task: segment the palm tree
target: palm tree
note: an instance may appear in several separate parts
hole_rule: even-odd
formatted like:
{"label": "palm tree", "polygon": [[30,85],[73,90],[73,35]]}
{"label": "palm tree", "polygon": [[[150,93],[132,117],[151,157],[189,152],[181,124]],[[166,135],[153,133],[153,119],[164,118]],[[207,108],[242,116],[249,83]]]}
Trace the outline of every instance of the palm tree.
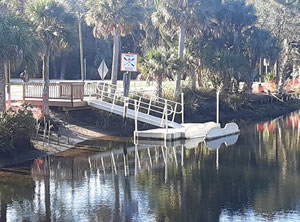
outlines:
{"label": "palm tree", "polygon": [[106,37],[113,36],[113,51],[112,74],[112,79],[111,77],[112,84],[116,84],[117,82],[118,65],[120,45],[120,37],[126,35],[132,31],[135,25],[143,20],[143,9],[136,1],[130,0],[88,0],[86,4],[88,11],[86,17],[87,23],[91,25],[92,23],[94,26],[94,36],[99,38],[100,37]]}
{"label": "palm tree", "polygon": [[161,97],[162,97],[162,81],[167,77],[171,77],[173,73],[172,72],[179,68],[180,61],[176,58],[175,54],[170,52],[170,51],[163,47],[159,47],[157,48],[153,48],[148,50],[140,64],[142,68],[141,70],[142,74],[146,74],[151,75],[153,76],[156,82],[156,96]]}
{"label": "palm tree", "polygon": [[[184,56],[185,40],[188,27],[194,27],[196,23],[200,23],[202,20],[202,14],[200,8],[200,1],[192,0],[155,0],[157,11],[153,15],[153,21],[157,26],[161,26],[164,31],[169,32],[170,36],[174,35],[177,30],[178,32],[178,57],[183,64]],[[183,66],[176,74],[175,97],[178,98],[180,94],[181,86],[181,82],[183,70]],[[176,30],[173,30],[175,26]],[[190,29],[196,29],[192,28]]]}
{"label": "palm tree", "polygon": [[41,40],[43,44],[42,55],[43,66],[42,70],[43,80],[44,85],[43,88],[43,113],[45,116],[49,116],[49,100],[48,102],[49,94],[49,62],[50,56],[55,50],[60,49],[67,48],[72,39],[75,20],[74,16],[69,12],[66,9],[63,5],[58,2],[54,0],[29,0],[25,5],[25,11],[27,16],[33,24],[34,30]]}
{"label": "palm tree", "polygon": [[189,51],[194,55],[192,56],[200,58],[201,64],[208,72],[207,76],[213,84],[214,86],[218,86],[222,81],[224,85],[223,91],[230,90],[238,94],[238,82],[242,81],[247,83],[249,89],[251,89],[254,76],[253,72],[260,57],[267,53],[275,58],[278,51],[277,41],[271,35],[268,31],[258,29],[255,25],[256,20],[255,11],[253,7],[242,2],[236,2],[235,1],[222,4],[215,12],[214,18],[212,19],[206,30],[202,31],[201,35],[194,38],[191,42]]}
{"label": "palm tree", "polygon": [[22,18],[18,16],[10,15],[8,13],[0,15],[0,112],[4,112],[6,109],[5,86],[6,82],[6,78],[4,70],[4,65],[8,63],[8,61],[13,61],[18,58],[26,62],[25,63],[33,65],[35,59],[35,55],[38,48],[38,43],[36,40],[34,33],[32,33],[29,24]]}
{"label": "palm tree", "polygon": [[[83,49],[82,22],[82,18],[86,11],[85,5],[85,1],[83,0],[63,0],[63,2],[67,4],[67,5],[69,9],[77,14],[78,32],[79,43],[80,63],[80,69],[82,81],[84,81],[84,78],[86,74],[84,68]],[[62,51],[62,66],[60,78],[63,79],[65,78],[66,58],[66,56],[71,49],[70,47],[69,49]],[[76,45],[76,43],[75,43],[71,45]]]}

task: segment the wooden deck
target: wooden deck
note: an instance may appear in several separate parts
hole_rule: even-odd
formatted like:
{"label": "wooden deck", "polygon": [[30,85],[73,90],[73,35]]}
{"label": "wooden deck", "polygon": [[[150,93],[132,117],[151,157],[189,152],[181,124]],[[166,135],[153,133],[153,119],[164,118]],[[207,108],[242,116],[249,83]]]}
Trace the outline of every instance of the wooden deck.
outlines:
{"label": "wooden deck", "polygon": [[[91,87],[91,84],[88,86],[81,82],[61,82],[57,83],[49,83],[49,106],[54,107],[66,107],[70,108],[83,107],[87,106],[87,102],[85,100],[88,96],[86,87]],[[23,101],[30,103],[33,105],[40,106],[42,105],[43,97],[43,83],[31,82],[33,83],[23,83]]]}
{"label": "wooden deck", "polygon": [[[66,100],[67,101],[61,100],[49,99],[49,106],[52,107],[59,107],[74,108],[85,107],[87,106],[87,102],[85,101],[76,101],[70,102],[72,101]],[[25,102],[29,103],[35,106],[42,106],[43,101],[41,100],[43,99],[26,99]]]}

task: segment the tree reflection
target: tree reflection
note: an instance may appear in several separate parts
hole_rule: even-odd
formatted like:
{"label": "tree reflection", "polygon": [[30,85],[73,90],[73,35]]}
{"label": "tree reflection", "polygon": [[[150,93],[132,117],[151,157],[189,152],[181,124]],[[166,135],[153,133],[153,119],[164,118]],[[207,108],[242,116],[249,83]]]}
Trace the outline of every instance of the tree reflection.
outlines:
{"label": "tree reflection", "polygon": [[250,209],[266,217],[272,218],[276,212],[293,210],[300,199],[300,186],[299,167],[300,151],[298,122],[299,118],[299,111],[286,117],[282,117],[270,122],[263,123],[263,128],[257,125],[252,127],[247,122],[242,129],[242,134],[237,144],[229,148],[222,147],[218,152],[220,156],[218,173],[215,164],[216,152],[209,151],[201,145],[193,151],[185,150],[184,166],[176,172],[176,167],[169,165],[168,170],[168,180],[166,185],[162,179],[164,172],[156,169],[152,174],[142,173],[138,176],[138,184],[148,191],[153,206],[157,206],[156,213],[156,221],[196,221],[200,218],[204,221],[218,221],[222,211],[226,210],[228,215],[242,214]]}
{"label": "tree reflection", "polygon": [[[24,171],[20,172],[19,176],[13,173],[12,173],[7,170],[3,171],[0,171],[0,205],[1,203],[0,211],[1,209],[0,216],[0,222],[4,222],[8,221],[7,214],[7,209],[8,205],[12,204],[15,200],[21,200],[17,203],[21,205],[26,205],[27,200],[28,201],[32,201],[34,196],[34,192],[35,186],[34,182],[29,175],[30,172]],[[22,206],[21,209],[22,211]],[[20,213],[22,212],[17,212]]]}
{"label": "tree reflection", "polygon": [[[142,221],[150,218],[159,221],[218,221],[225,213],[229,218],[237,215],[247,217],[248,212],[252,210],[254,216],[258,215],[267,220],[273,220],[278,212],[287,212],[299,207],[300,193],[299,162],[300,158],[299,125],[299,111],[286,117],[281,117],[274,120],[257,124],[245,123],[240,124],[241,134],[236,144],[228,147],[221,143],[211,142],[201,143],[195,148],[187,149],[182,145],[169,147],[151,146],[138,147],[121,141],[114,149],[105,150],[103,143],[96,144],[104,151],[99,153],[95,148],[75,148],[48,158],[35,161],[32,168],[32,173],[35,184],[30,178],[16,183],[12,180],[9,182],[0,178],[1,221],[7,221],[7,208],[17,203],[15,199],[23,200],[23,207],[27,199],[34,206],[30,208],[33,212],[38,212],[40,221],[50,220],[65,221],[83,220],[96,221]],[[30,220],[25,216],[21,216],[22,220]],[[104,142],[109,146],[113,143]]]}
{"label": "tree reflection", "polygon": [[4,200],[1,200],[1,207],[0,218],[0,222],[6,222],[7,220],[7,204],[6,200],[2,199]]}

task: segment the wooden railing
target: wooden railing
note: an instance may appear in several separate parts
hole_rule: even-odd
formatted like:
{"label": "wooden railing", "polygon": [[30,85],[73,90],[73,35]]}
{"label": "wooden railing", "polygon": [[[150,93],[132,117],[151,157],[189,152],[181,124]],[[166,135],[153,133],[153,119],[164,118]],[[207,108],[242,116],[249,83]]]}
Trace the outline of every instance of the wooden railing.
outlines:
{"label": "wooden railing", "polygon": [[[71,103],[74,99],[79,100],[83,101],[84,93],[84,83],[72,82],[62,82],[58,83],[50,83],[49,86],[49,99],[62,100],[71,100]],[[23,99],[36,99],[43,98],[43,83],[37,83],[34,82],[30,83],[24,83],[23,88]]]}

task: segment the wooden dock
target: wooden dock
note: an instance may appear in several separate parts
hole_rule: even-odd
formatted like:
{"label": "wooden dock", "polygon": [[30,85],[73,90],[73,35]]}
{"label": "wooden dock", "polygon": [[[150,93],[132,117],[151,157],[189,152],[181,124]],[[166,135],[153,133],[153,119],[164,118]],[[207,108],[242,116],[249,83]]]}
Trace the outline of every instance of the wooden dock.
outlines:
{"label": "wooden dock", "polygon": [[[85,95],[85,84],[82,82],[60,82],[56,83],[49,83],[49,106],[54,107],[66,107],[68,108],[83,107],[87,106],[87,102],[83,99],[89,95]],[[32,82],[28,83],[23,83],[23,101],[30,103],[33,105],[41,106],[43,101],[43,83]]]}

